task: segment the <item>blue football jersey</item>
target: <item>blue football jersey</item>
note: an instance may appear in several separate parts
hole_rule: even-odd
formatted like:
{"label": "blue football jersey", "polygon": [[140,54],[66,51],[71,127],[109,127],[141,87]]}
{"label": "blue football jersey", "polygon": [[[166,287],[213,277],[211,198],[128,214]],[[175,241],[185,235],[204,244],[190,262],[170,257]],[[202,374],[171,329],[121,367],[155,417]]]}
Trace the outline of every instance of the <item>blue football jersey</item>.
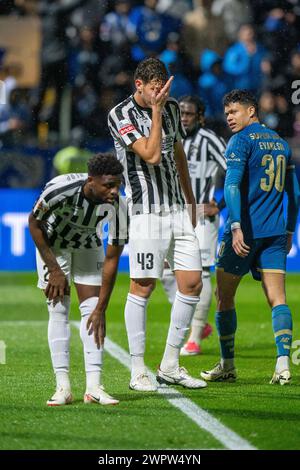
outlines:
{"label": "blue football jersey", "polygon": [[[231,137],[227,146],[225,154],[227,165],[228,177],[232,169],[243,169],[243,177],[240,185],[241,201],[241,227],[245,235],[251,238],[261,238],[286,234],[286,225],[283,210],[283,200],[286,171],[290,164],[291,154],[288,143],[274,131],[258,123],[253,123]],[[229,220],[225,231],[230,231],[230,222]]]}

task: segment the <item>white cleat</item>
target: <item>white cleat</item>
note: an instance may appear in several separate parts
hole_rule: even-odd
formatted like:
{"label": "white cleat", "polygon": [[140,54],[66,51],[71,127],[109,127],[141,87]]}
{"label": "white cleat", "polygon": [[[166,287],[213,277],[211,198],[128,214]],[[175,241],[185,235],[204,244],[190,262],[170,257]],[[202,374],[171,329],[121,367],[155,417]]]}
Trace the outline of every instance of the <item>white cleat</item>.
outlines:
{"label": "white cleat", "polygon": [[184,388],[195,389],[203,388],[207,387],[207,383],[201,379],[195,378],[189,375],[187,371],[184,367],[179,367],[172,371],[163,371],[160,369],[158,369],[156,378],[158,383],[162,385],[162,384],[171,385],[180,385],[184,387]]}
{"label": "white cleat", "polygon": [[272,378],[270,382],[270,384],[275,384],[286,385],[291,383],[291,375],[289,370],[287,369],[277,372],[275,371]]}
{"label": "white cleat", "polygon": [[200,373],[201,377],[207,381],[216,382],[235,382],[237,378],[237,375],[236,370],[234,367],[230,369],[224,369],[219,362],[213,369],[207,371],[203,371]]}
{"label": "white cleat", "polygon": [[61,388],[57,390],[56,391],[49,401],[47,401],[47,406],[60,406],[67,405],[72,403],[73,399],[72,395],[69,389],[65,389]]}
{"label": "white cleat", "polygon": [[85,404],[89,404],[96,403],[102,405],[115,405],[119,404],[119,400],[117,400],[112,397],[107,393],[105,391],[103,386],[100,385],[86,392],[84,396],[84,402]]}
{"label": "white cleat", "polygon": [[147,373],[142,373],[132,378],[130,382],[129,388],[132,390],[144,392],[156,392],[158,387],[154,384],[153,384],[149,377]]}

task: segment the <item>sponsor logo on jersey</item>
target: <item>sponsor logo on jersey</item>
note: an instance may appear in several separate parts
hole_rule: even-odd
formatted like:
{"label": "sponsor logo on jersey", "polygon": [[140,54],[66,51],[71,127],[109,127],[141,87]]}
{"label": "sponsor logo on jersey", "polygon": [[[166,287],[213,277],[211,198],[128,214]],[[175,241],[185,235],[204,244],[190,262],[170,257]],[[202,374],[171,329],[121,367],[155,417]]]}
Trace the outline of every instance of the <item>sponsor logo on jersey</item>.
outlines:
{"label": "sponsor logo on jersey", "polygon": [[239,157],[238,159],[238,156],[233,152],[232,152],[226,157],[225,155],[226,161],[230,161],[235,160],[233,161],[239,162],[241,161]]}
{"label": "sponsor logo on jersey", "polygon": [[135,130],[135,127],[131,124],[129,124],[125,126],[121,128],[120,128],[119,132],[122,136],[127,134]]}

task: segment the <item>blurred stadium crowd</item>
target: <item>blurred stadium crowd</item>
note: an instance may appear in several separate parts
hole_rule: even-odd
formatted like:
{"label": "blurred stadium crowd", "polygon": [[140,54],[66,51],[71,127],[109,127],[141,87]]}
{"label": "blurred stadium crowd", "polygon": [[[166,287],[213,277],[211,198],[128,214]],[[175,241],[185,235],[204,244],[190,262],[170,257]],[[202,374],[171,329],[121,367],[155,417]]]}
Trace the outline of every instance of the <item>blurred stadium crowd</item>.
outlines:
{"label": "blurred stadium crowd", "polygon": [[4,144],[14,143],[25,136],[29,139],[46,139],[50,136],[58,142],[62,120],[67,118],[62,108],[67,109],[70,134],[82,135],[89,140],[108,138],[106,116],[110,108],[132,92],[132,74],[137,63],[145,57],[156,56],[166,63],[171,74],[175,75],[171,93],[175,98],[187,94],[197,94],[202,97],[206,105],[206,114],[209,125],[224,137],[228,136],[222,108],[222,96],[232,88],[244,88],[253,91],[259,98],[262,120],[265,124],[296,143],[300,142],[300,103],[292,102],[293,82],[300,79],[300,4],[298,0],[115,0],[108,1],[86,0],[18,0],[6,1],[0,0],[0,15],[34,16],[39,18],[41,27],[40,82],[36,88],[24,90],[18,86],[18,66],[7,66],[5,60],[6,50],[2,47],[0,31],[0,79],[6,83],[6,105],[0,106],[0,140]]}

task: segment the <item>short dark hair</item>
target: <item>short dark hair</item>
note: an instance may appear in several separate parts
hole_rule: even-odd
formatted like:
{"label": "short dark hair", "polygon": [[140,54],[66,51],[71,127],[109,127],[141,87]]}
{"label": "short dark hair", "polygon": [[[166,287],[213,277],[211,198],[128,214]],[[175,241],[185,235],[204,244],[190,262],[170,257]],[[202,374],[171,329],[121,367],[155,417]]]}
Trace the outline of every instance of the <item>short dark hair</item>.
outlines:
{"label": "short dark hair", "polygon": [[204,103],[198,96],[194,95],[186,95],[181,97],[180,97],[178,101],[180,103],[186,103],[193,104],[196,108],[196,110],[197,114],[202,115],[206,114],[205,113],[205,110],[206,108]]}
{"label": "short dark hair", "polygon": [[168,72],[164,63],[156,58],[147,58],[139,63],[134,74],[134,80],[141,79],[144,83],[148,83],[154,80],[165,82],[168,80]]}
{"label": "short dark hair", "polygon": [[122,174],[124,170],[123,165],[119,161],[114,154],[110,153],[98,153],[90,158],[87,163],[88,169],[88,175],[91,176],[114,175],[118,175]]}
{"label": "short dark hair", "polygon": [[250,91],[246,90],[235,89],[224,95],[223,100],[223,107],[227,106],[231,103],[239,103],[254,107],[255,109],[255,114],[258,115],[258,104],[257,100],[253,94]]}

